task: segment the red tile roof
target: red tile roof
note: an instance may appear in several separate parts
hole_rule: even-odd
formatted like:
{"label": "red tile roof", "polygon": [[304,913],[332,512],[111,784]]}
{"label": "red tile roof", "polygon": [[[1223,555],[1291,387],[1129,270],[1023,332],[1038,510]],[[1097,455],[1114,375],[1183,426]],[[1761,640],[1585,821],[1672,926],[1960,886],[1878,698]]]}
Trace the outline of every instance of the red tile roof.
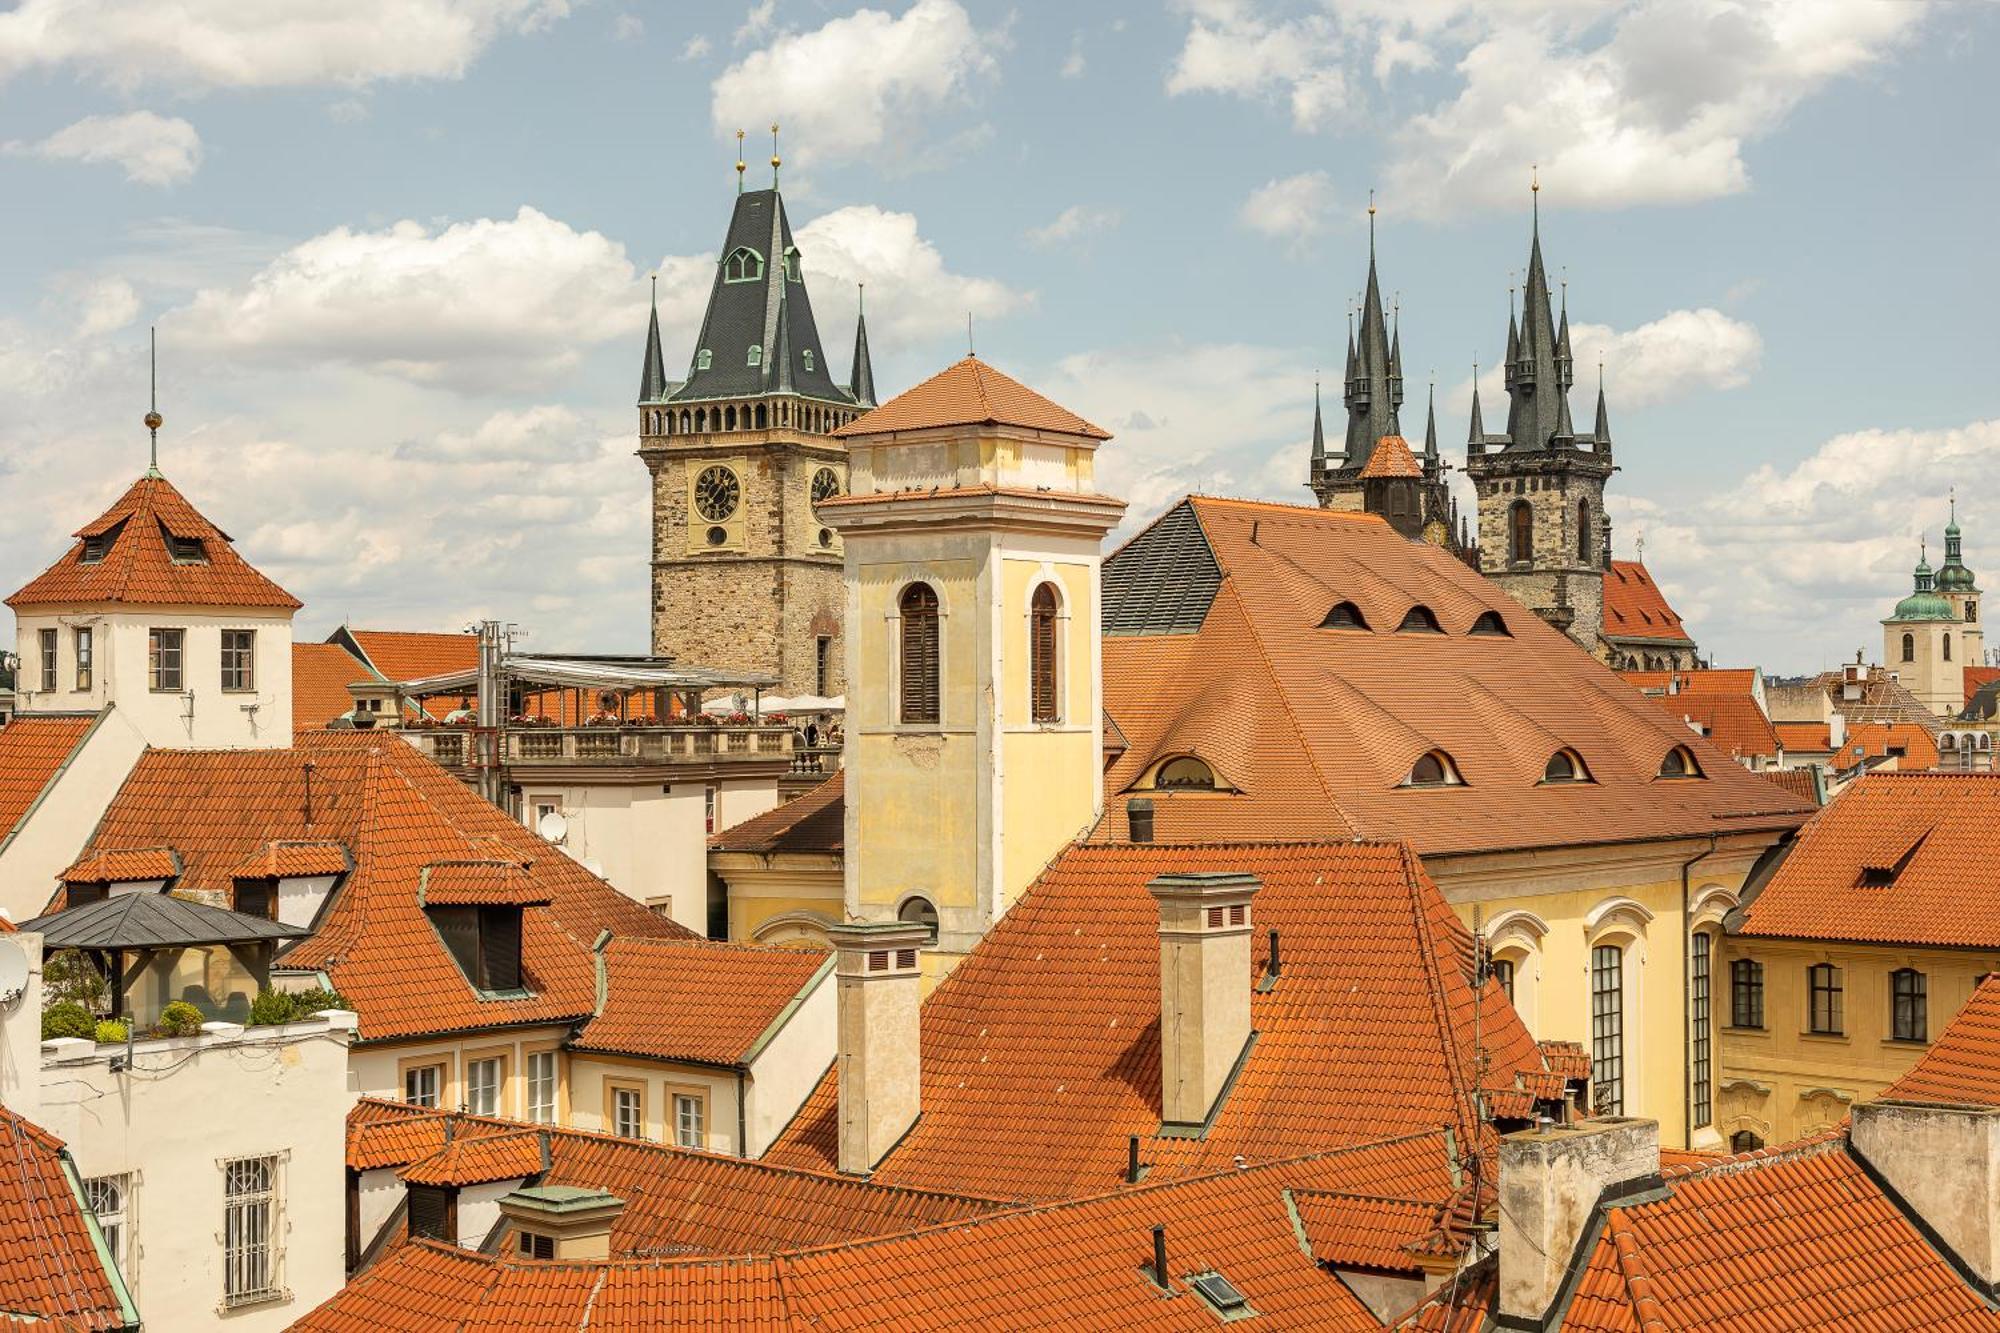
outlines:
{"label": "red tile roof", "polygon": [[1962,668],[1964,697],[1967,704],[1971,703],[1973,697],[1981,687],[2000,679],[2000,667],[1977,666],[1967,665]]}
{"label": "red tile roof", "polygon": [[1416,461],[1407,443],[1401,436],[1383,436],[1377,443],[1360,475],[1362,479],[1401,477],[1412,478],[1423,476],[1422,469]]}
{"label": "red tile roof", "polygon": [[327,840],[277,840],[264,844],[235,868],[232,878],[273,878],[306,877],[344,874],[352,864],[345,847],[339,842]]}
{"label": "red tile roof", "polygon": [[[1125,800],[1142,793],[1155,802],[1155,838],[1173,842],[1228,838],[1398,838],[1432,854],[1639,840],[1796,826],[1807,810],[1713,749],[1491,583],[1437,547],[1407,541],[1376,517],[1273,504],[1191,497],[1186,503],[1222,577],[1197,633],[1108,634],[1103,642],[1106,707],[1130,744],[1107,771],[1108,813],[1094,837],[1123,839]],[[1185,753],[1206,759],[1227,791],[1147,791],[1142,782],[1161,759]],[[1402,786],[1416,759],[1435,748],[1453,757],[1464,784],[1422,790]],[[1543,785],[1546,763],[1562,747],[1580,753],[1594,782]],[[1679,744],[1697,753],[1705,779],[1658,780],[1662,759]],[[1321,629],[1329,610],[1343,601],[1359,607],[1370,629]],[[1407,612],[1420,603],[1437,616],[1444,633],[1398,632]],[[1509,635],[1470,635],[1475,618],[1500,616]],[[1120,575],[1121,550],[1106,567],[1107,587]],[[1142,534],[1124,549],[1150,560]]]}
{"label": "red tile roof", "polygon": [[49,715],[21,714],[0,728],[0,837],[17,828],[37,799],[45,791],[94,725],[97,715]]}
{"label": "red tile roof", "polygon": [[1821,803],[1823,792],[1821,783],[1816,769],[1808,767],[1785,769],[1767,769],[1760,772],[1761,776],[1798,798],[1816,805]]}
{"label": "red tile roof", "polygon": [[1665,694],[1677,683],[1680,694],[1721,693],[1752,696],[1758,687],[1759,672],[1754,668],[1700,668],[1675,671],[1625,670],[1616,673],[1624,680],[1645,692]]}
{"label": "red tile roof", "polygon": [[[193,508],[163,477],[149,476],[136,481],[108,511],[76,532],[77,543],[53,565],[5,600],[13,608],[119,603],[146,606],[297,609],[302,603],[249,565],[234,549],[230,538]],[[201,541],[205,559],[197,562],[176,562],[169,550],[167,536]],[[82,563],[86,538],[109,538],[109,550],[95,563]]]}
{"label": "red tile roof", "polygon": [[[361,1035],[367,1040],[589,1016],[597,1004],[593,943],[604,928],[622,935],[686,936],[687,932],[626,897],[561,854],[392,734],[324,731],[302,733],[294,750],[149,751],[140,758],[101,820],[85,855],[107,849],[169,844],[184,862],[176,891],[215,895],[228,902],[237,869],[275,840],[337,841],[351,849],[355,865],[324,910],[319,930],[279,959],[279,967],[324,971],[361,1014]],[[496,859],[518,860],[550,906],[525,908],[521,935],[527,999],[482,999],[470,985],[417,902],[423,868],[441,861]]]}
{"label": "red tile roof", "polygon": [[[1449,1124],[1474,1142],[1471,1102],[1476,1021],[1492,1087],[1512,1087],[1516,1071],[1541,1071],[1540,1053],[1495,984],[1488,982],[1478,1020],[1470,981],[1472,939],[1409,851],[1393,844],[1078,845],[1064,852],[924,1003],[920,1118],[873,1174],[881,1182],[1007,1198],[1048,1199],[1110,1188],[1122,1177],[1128,1135],[1138,1135],[1151,1181],[1212,1171],[1240,1155],[1255,1162]],[[1251,906],[1257,969],[1266,965],[1268,930],[1281,932],[1282,977],[1250,998],[1256,1041],[1208,1133],[1198,1140],[1160,1135],[1158,908],[1146,884],[1161,873],[1244,870],[1263,882]],[[825,1170],[835,1163],[836,1085],[829,1074],[766,1156],[773,1161]]]}
{"label": "red tile roof", "polygon": [[1605,638],[1647,640],[1692,647],[1692,642],[1679,616],[1666,601],[1664,595],[1641,562],[1613,560],[1602,581],[1603,631]]}
{"label": "red tile roof", "polygon": [[1785,750],[1806,753],[1831,752],[1830,724],[1824,722],[1795,721],[1777,721],[1772,724]]}
{"label": "red tile roof", "polygon": [[420,870],[419,899],[424,905],[451,906],[508,905],[525,907],[546,905],[553,899],[551,886],[537,882],[526,863],[506,860],[467,859],[431,862]]}
{"label": "red tile roof", "polygon": [[1656,702],[1672,719],[1701,728],[1699,733],[1732,758],[1775,757],[1781,748],[1779,734],[1755,699],[1750,696],[1715,692],[1654,696]]}
{"label": "red tile roof", "polygon": [[1776,873],[1742,906],[1738,934],[1756,936],[1987,948],[2000,947],[2000,883],[1990,871],[2000,856],[2000,773],[1933,773],[1877,772],[1857,779],[1803,828]]}
{"label": "red tile roof", "polygon": [[97,843],[61,874],[60,878],[66,883],[93,885],[156,880],[171,880],[181,873],[182,865],[173,849],[165,846],[138,848],[110,848]]}
{"label": "red tile roof", "polygon": [[1832,756],[1831,765],[1836,772],[1846,772],[1874,761],[1893,758],[1898,771],[1926,770],[1937,766],[1939,754],[1935,735],[1925,726],[1910,722],[1866,722],[1849,727],[1843,746]]}
{"label": "red tile roof", "polygon": [[543,1170],[542,1135],[533,1129],[474,1134],[452,1139],[440,1151],[399,1171],[397,1176],[408,1184],[461,1187],[536,1176]]}
{"label": "red tile roof", "polygon": [[0,1311],[52,1321],[65,1328],[108,1330],[137,1326],[136,1318],[128,1319],[121,1292],[100,1253],[95,1225],[83,1207],[60,1140],[13,1111],[0,1106]]}
{"label": "red tile roof", "polygon": [[353,708],[353,699],[347,687],[352,683],[377,680],[373,674],[343,647],[337,644],[294,642],[292,646],[292,702],[294,730],[318,729],[347,713]]}
{"label": "red tile roof", "polygon": [[816,853],[835,854],[842,851],[844,835],[844,768],[819,784],[779,806],[712,835],[707,843],[711,851],[767,853]]}
{"label": "red tile roof", "polygon": [[[478,664],[478,637],[469,633],[368,630],[343,627],[345,632],[362,651],[368,661],[387,681],[402,682],[476,669]],[[338,634],[329,644],[337,643]]]}
{"label": "red tile roof", "polygon": [[765,1039],[834,964],[829,953],[684,940],[614,939],[605,948],[608,995],[603,1010],[584,1025],[573,1041],[573,1048],[721,1065],[746,1064]]}
{"label": "red tile roof", "polygon": [[1109,440],[1109,433],[996,370],[975,356],[969,356],[833,432],[834,438],[851,439],[864,436],[948,426],[988,424],[1008,425]]}
{"label": "red tile roof", "polygon": [[1993,1107],[2000,1107],[2000,977],[1989,976],[1910,1070],[1881,1094],[1882,1099]]}
{"label": "red tile roof", "polygon": [[1447,1206],[1435,1201],[1400,1199],[1331,1191],[1297,1191],[1291,1198],[1314,1259],[1338,1268],[1407,1272],[1419,1269],[1415,1249],[1442,1224]]}

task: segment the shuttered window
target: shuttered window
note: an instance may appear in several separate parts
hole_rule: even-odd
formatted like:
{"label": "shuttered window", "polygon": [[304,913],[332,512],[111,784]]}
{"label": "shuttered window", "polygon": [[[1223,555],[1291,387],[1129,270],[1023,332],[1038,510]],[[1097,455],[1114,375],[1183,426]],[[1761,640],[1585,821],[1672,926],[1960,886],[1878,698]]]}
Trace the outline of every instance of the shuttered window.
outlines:
{"label": "shuttered window", "polygon": [[449,1220],[450,1202],[448,1191],[443,1187],[411,1185],[407,1187],[408,1211],[408,1233],[411,1238],[426,1238],[456,1243],[456,1237],[450,1234]]}
{"label": "shuttered window", "polygon": [[903,723],[937,723],[940,717],[939,696],[939,603],[935,592],[928,584],[916,583],[905,589],[900,600],[901,632],[900,673],[900,718]]}
{"label": "shuttered window", "polygon": [[1057,603],[1053,586],[1045,583],[1038,586],[1032,598],[1030,620],[1030,668],[1032,720],[1037,723],[1052,723],[1058,721],[1057,698]]}
{"label": "shuttered window", "polygon": [[514,991],[523,988],[521,965],[521,908],[514,906],[427,906],[426,914],[470,983],[477,989],[488,992]]}

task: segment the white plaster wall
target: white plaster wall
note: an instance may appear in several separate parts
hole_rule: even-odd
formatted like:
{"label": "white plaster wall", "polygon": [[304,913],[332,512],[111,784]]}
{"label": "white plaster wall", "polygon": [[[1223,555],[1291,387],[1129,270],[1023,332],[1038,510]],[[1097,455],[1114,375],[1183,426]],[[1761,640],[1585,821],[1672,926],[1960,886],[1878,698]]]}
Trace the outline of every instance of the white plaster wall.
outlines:
{"label": "white plaster wall", "polygon": [[43,914],[58,886],[60,872],[74,862],[102,815],[145,748],[147,741],[123,708],[114,707],[104,714],[19,828],[0,842],[0,909],[17,923]]}
{"label": "white plaster wall", "polygon": [[658,1143],[673,1143],[670,1096],[675,1092],[701,1091],[706,1098],[705,1149],[734,1155],[737,1151],[736,1077],[734,1071],[697,1066],[655,1064],[607,1060],[579,1052],[572,1054],[570,1063],[572,1127],[611,1133],[614,1129],[607,1116],[606,1082],[637,1084],[644,1088],[645,1140]]}
{"label": "white plaster wall", "polygon": [[326,876],[292,877],[281,879],[278,884],[278,920],[283,924],[309,927],[338,876]]}
{"label": "white plaster wall", "polygon": [[798,1110],[834,1061],[837,1044],[837,991],[831,965],[817,979],[813,989],[751,1065],[746,1098],[747,1156],[760,1158]]}
{"label": "white plaster wall", "polygon": [[42,936],[38,933],[26,932],[0,938],[0,949],[14,949],[28,977],[22,995],[0,1010],[0,1104],[30,1119],[40,1122],[42,1052],[40,1038],[40,1016],[42,1008]]}
{"label": "white plaster wall", "polygon": [[[399,1070],[405,1062],[441,1063],[445,1066],[441,1105],[445,1109],[458,1109],[463,1095],[464,1051],[475,1051],[480,1058],[499,1053],[507,1054],[507,1079],[501,1090],[501,1114],[525,1120],[527,1103],[525,1056],[529,1048],[545,1049],[568,1034],[567,1026],[552,1025],[516,1030],[468,1034],[458,1038],[389,1045],[355,1045],[349,1054],[350,1084],[355,1095],[402,1101],[403,1087]],[[567,1056],[558,1056],[558,1116],[563,1104],[562,1081]]]}
{"label": "white plaster wall", "polygon": [[463,1187],[459,1190],[457,1243],[464,1248],[478,1250],[500,1220],[499,1199],[522,1185],[522,1179],[511,1179]]}
{"label": "white plaster wall", "polygon": [[[41,1124],[65,1141],[83,1177],[132,1173],[127,1224],[131,1229],[129,1279],[148,1333],[219,1328],[275,1333],[332,1295],[344,1281],[344,1118],[354,1099],[347,1090],[347,1033],[326,1020],[250,1031],[232,1039],[205,1037],[137,1042],[132,1070],[112,1073],[109,1060],[127,1049],[122,1045],[97,1048],[77,1059],[50,1058],[43,1065]],[[280,1156],[279,1221],[285,1298],[223,1313],[224,1159],[267,1154]]]}
{"label": "white plaster wall", "polygon": [[[112,701],[152,745],[167,748],[212,747],[282,747],[291,744],[291,613],[250,614],[222,609],[173,608],[84,610],[67,614],[27,614],[17,619],[17,647],[24,665],[17,699],[19,712],[95,710]],[[155,692],[150,688],[149,631],[153,626],[185,629],[182,692]],[[221,631],[226,628],[256,630],[255,690],[225,693],[221,688]],[[93,627],[93,680],[88,691],[70,689],[75,679],[73,627]],[[58,628],[57,691],[41,692],[38,630]],[[185,694],[193,691],[192,716]]]}
{"label": "white plaster wall", "polygon": [[386,1167],[361,1172],[359,1180],[359,1244],[364,1253],[405,1197],[405,1187],[397,1175],[398,1168]]}

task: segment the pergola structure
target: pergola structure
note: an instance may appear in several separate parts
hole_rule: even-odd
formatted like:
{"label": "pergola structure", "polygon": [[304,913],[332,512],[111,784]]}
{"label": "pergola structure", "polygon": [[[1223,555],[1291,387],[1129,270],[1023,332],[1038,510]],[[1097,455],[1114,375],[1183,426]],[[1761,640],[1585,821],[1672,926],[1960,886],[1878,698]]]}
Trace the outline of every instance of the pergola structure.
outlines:
{"label": "pergola structure", "polygon": [[[665,725],[671,717],[691,717],[701,710],[703,697],[720,689],[748,693],[752,717],[762,717],[761,692],[777,683],[775,675],[675,666],[666,658],[497,654],[489,672],[496,713],[505,713],[507,700],[518,693],[524,714],[575,726],[598,714],[610,713],[621,723],[648,716]],[[479,698],[483,672],[477,668],[391,684],[399,708],[433,698]],[[480,725],[502,725],[502,717],[480,718]],[[640,699],[651,703],[648,712],[635,711]]]}

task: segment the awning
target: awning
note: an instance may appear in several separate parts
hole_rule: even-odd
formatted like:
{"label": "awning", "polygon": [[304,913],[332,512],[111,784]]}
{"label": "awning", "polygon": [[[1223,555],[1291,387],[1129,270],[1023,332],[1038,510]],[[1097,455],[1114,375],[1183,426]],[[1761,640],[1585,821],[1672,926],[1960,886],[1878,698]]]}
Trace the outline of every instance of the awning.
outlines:
{"label": "awning", "polygon": [[21,924],[19,930],[41,932],[45,949],[77,948],[106,950],[155,949],[258,942],[293,938],[309,933],[302,928],[157,893],[130,893],[49,914]]}
{"label": "awning", "polygon": [[[498,670],[500,680],[556,687],[604,690],[687,690],[727,688],[758,690],[777,685],[776,675],[673,666],[641,659],[558,658],[509,655],[501,659]],[[443,694],[470,695],[478,690],[478,670],[471,669],[391,684],[404,696],[423,696]]]}

